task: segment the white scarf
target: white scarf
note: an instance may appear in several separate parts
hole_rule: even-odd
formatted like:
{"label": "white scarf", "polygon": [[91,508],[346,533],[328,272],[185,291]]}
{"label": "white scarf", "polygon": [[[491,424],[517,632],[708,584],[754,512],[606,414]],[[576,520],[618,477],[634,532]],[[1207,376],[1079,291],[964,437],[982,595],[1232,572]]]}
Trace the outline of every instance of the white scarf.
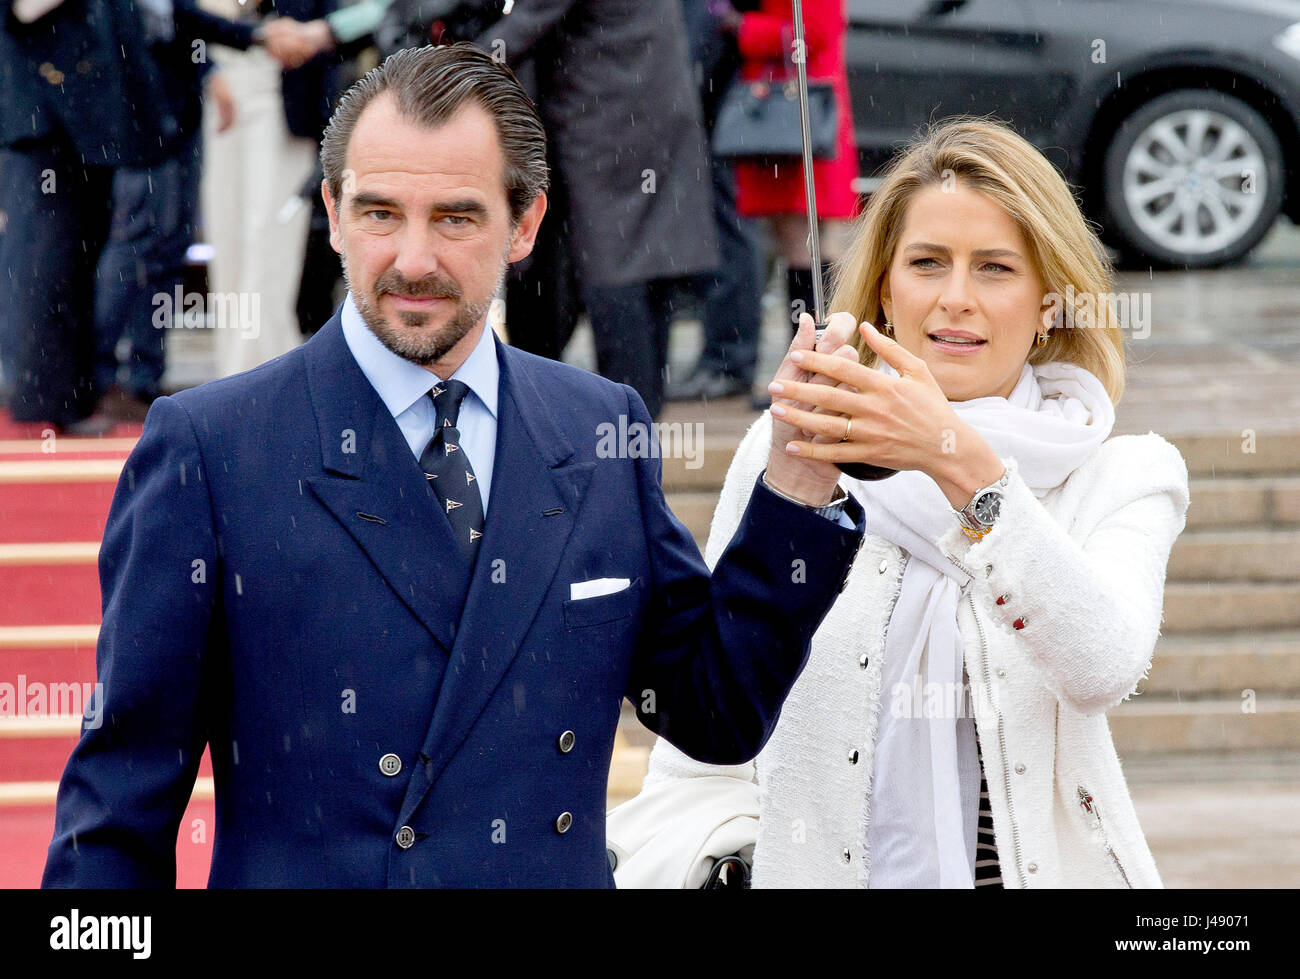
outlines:
{"label": "white scarf", "polygon": [[[966,685],[963,644],[956,621],[958,603],[970,581],[939,549],[938,541],[956,521],[940,488],[926,473],[904,470],[884,480],[850,483],[865,510],[866,531],[889,540],[910,554],[888,629],[882,671],[882,702],[875,749],[875,767],[868,834],[871,887],[972,887],[980,775],[971,705],[975,698]],[[985,397],[950,404],[959,417],[978,431],[1002,460],[1015,457],[1020,477],[1038,499],[1057,487],[1108,438],[1114,423],[1114,408],[1100,380],[1088,370],[1063,361],[1033,366],[1026,363],[1009,398]],[[898,377],[897,370],[881,361],[880,372]]]}

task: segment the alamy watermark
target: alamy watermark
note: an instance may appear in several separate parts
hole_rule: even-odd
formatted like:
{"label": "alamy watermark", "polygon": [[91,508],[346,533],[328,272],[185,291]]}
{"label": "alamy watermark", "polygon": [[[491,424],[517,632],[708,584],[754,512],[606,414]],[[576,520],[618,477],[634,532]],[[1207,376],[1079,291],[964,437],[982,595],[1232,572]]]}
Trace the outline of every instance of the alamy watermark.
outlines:
{"label": "alamy watermark", "polygon": [[596,431],[597,439],[596,454],[598,458],[683,458],[687,469],[699,469],[703,464],[703,423],[661,422],[653,423],[629,422],[627,415],[619,415],[618,423],[604,422],[598,425]]}
{"label": "alamy watermark", "polygon": [[925,681],[918,673],[907,680],[894,683],[889,694],[891,716],[900,719],[921,719],[992,718],[996,702],[996,684]]}
{"label": "alamy watermark", "polygon": [[18,674],[17,683],[0,682],[0,717],[46,717],[68,715],[82,715],[89,729],[98,729],[102,724],[103,683],[75,682],[60,683],[28,682],[26,674]]}
{"label": "alamy watermark", "polygon": [[1072,284],[1067,284],[1064,296],[1054,291],[1044,295],[1044,305],[1054,310],[1057,328],[1088,328],[1100,325],[1101,310],[1109,308],[1111,324],[1120,329],[1132,329],[1134,339],[1144,339],[1150,334],[1152,297],[1149,292],[1132,292],[1102,293],[1076,292]]}
{"label": "alamy watermark", "polygon": [[161,292],[154,295],[152,300],[153,308],[152,324],[155,329],[224,329],[240,331],[245,339],[256,339],[260,332],[260,292],[203,293],[185,292],[179,284],[172,293]]}

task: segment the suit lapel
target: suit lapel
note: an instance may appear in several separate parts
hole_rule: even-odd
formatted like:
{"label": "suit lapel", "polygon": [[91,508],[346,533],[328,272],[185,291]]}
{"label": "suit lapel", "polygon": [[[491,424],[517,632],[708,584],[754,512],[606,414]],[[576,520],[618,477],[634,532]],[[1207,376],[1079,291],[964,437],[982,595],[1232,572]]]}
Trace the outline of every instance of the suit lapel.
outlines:
{"label": "suit lapel", "polygon": [[468,580],[448,522],[439,513],[438,504],[398,426],[351,355],[337,314],[308,346],[308,377],[310,396],[317,420],[324,475],[306,479],[304,490],[314,495],[348,531],[392,590],[446,650],[454,648],[456,629]]}
{"label": "suit lapel", "polygon": [[497,444],[485,530],[466,602],[461,631],[453,648],[419,764],[413,774],[402,809],[402,823],[409,818],[468,733],[518,653],[527,632],[552,582],[595,465],[573,461],[573,448],[538,389],[526,356],[496,341],[502,379],[499,387]]}

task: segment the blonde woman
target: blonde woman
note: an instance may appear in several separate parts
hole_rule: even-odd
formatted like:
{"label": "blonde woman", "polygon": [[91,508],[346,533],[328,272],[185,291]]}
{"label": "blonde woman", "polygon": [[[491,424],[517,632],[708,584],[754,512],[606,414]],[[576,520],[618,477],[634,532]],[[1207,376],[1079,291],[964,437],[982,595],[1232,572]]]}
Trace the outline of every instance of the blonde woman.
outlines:
{"label": "blonde woman", "polygon": [[[832,333],[846,339],[855,325],[860,359],[806,351],[794,356],[820,385],[777,377],[773,410],[754,424],[736,452],[715,515],[705,558],[715,561],[734,531],[771,446],[791,437],[808,483],[842,484],[866,509],[867,535],[841,594],[824,620],[771,738],[753,764],[725,767],[698,764],[662,740],[655,746],[641,795],[609,813],[608,833],[618,886],[700,886],[716,858],[738,851],[752,859],[753,887],[1160,887],[1160,877],[1135,815],[1104,713],[1132,693],[1148,667],[1161,624],[1166,563],[1189,503],[1186,467],[1179,451],[1157,434],[1109,437],[1124,383],[1123,325],[1100,297],[1112,292],[1108,262],[1063,180],[1039,152],[1003,125],[961,118],[937,126],[898,156],[858,222],[834,289]],[[838,473],[834,461],[857,461],[899,471],[881,481],[861,482]]]}

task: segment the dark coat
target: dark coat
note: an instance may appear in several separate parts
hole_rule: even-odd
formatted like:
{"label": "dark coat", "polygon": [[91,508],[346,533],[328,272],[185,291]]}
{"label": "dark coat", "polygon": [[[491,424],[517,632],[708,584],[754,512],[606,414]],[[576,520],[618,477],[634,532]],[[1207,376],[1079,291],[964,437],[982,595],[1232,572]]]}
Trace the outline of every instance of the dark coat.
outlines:
{"label": "dark coat", "polygon": [[569,245],[582,284],[615,285],[709,271],[717,266],[716,234],[713,222],[711,177],[696,85],[689,62],[680,0],[516,0],[512,9],[476,41],[489,52],[497,41],[504,42],[504,57],[513,65],[531,56],[536,64],[539,109],[554,143],[553,166],[562,172],[570,198],[571,238]]}
{"label": "dark coat", "polygon": [[31,24],[22,24],[12,15],[13,0],[0,1],[0,145],[20,147],[23,142],[55,138],[71,143],[88,165],[131,166],[154,164],[170,154],[180,126],[167,101],[159,97],[163,81],[145,42],[138,14],[130,0],[70,0]]}
{"label": "dark coat", "polygon": [[[622,699],[633,698],[644,724],[702,761],[741,763],[762,749],[808,653],[810,639],[838,593],[863,533],[862,509],[850,500],[853,531],[757,486],[735,537],[710,575],[692,538],[664,502],[660,461],[623,439],[624,452],[601,452],[600,426],[651,425],[644,405],[632,388],[495,343],[500,369],[497,445],[485,533],[473,572],[464,567],[448,522],[394,419],[357,365],[335,316],[310,342],[265,366],[156,401],[116,490],[100,555],[104,612],[97,653],[103,726],[85,729],[63,775],[44,885],[91,887],[174,886],[176,836],[206,743],[211,747],[217,826],[210,885],[221,887],[613,886],[605,838],[606,785]],[[624,577],[629,587],[599,597],[572,599],[572,583]],[[791,574],[791,554],[803,561],[806,578]]]}

